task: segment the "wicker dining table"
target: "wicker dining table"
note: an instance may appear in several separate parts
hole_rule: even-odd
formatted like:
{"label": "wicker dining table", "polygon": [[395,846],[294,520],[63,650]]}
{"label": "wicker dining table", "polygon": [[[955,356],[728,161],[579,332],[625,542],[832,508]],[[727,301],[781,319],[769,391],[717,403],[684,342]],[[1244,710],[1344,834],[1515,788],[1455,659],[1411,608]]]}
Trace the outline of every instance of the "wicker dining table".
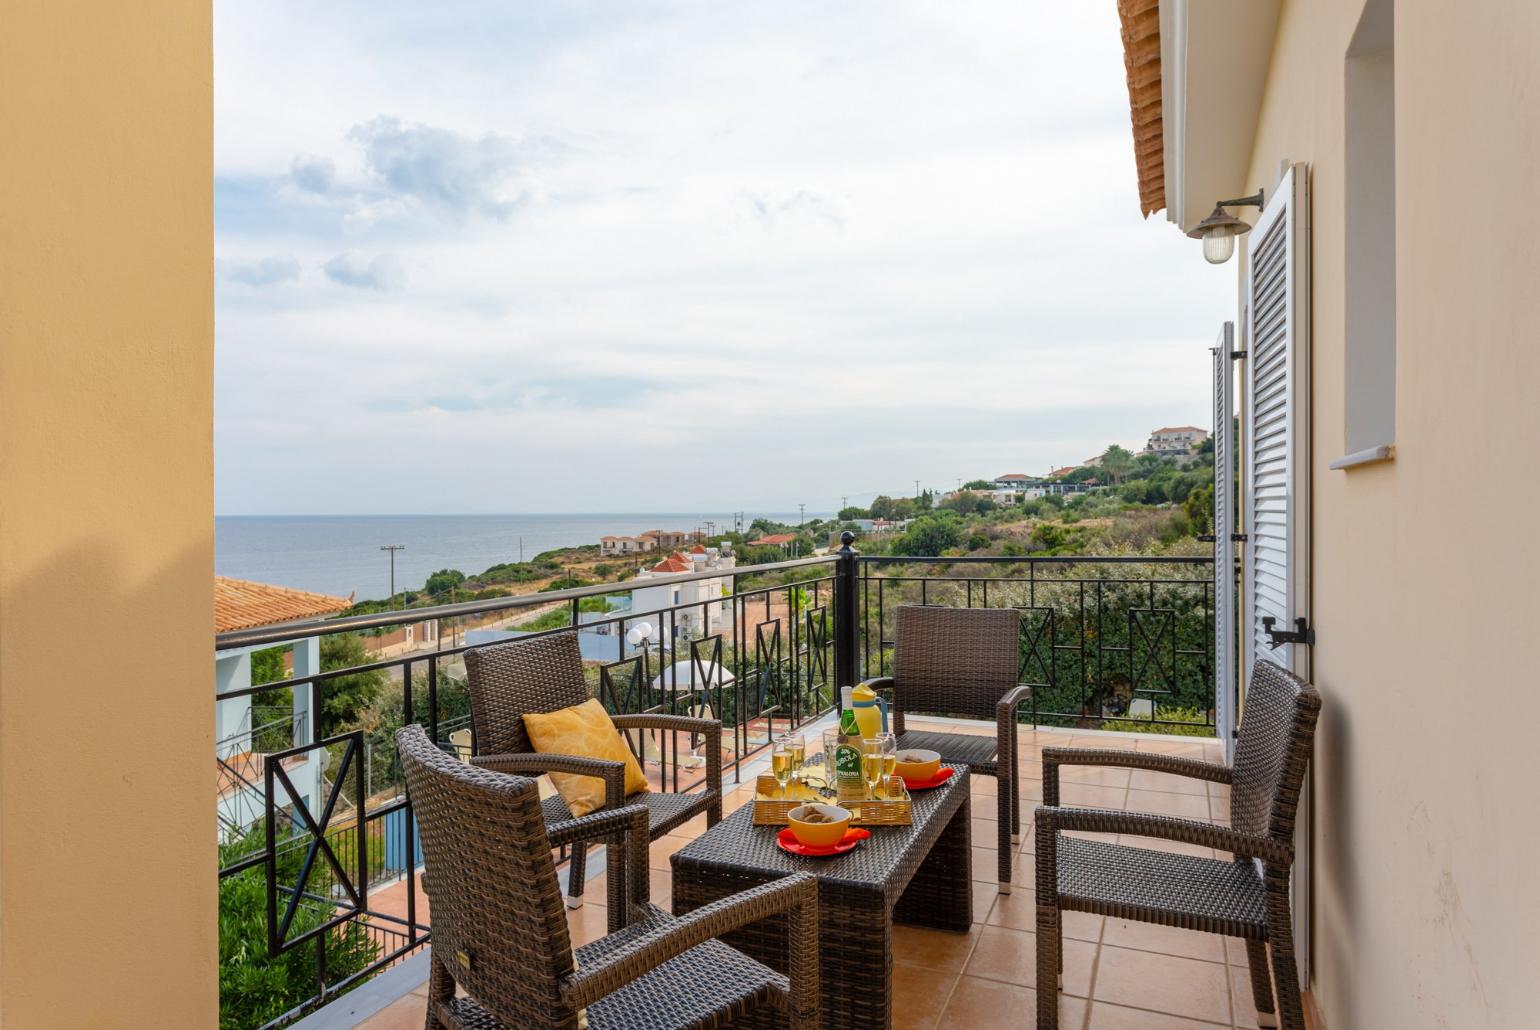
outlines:
{"label": "wicker dining table", "polygon": [[[871,827],[871,836],[846,854],[820,858],[798,857],[782,851],[774,841],[778,827],[753,825],[752,804],[745,805],[671,856],[673,913],[680,915],[746,889],[798,872],[813,873],[818,882],[822,1027],[826,1030],[890,1027],[892,1022],[893,924],[897,922],[966,933],[972,924],[969,775],[965,766],[953,766],[954,774],[943,786],[912,793],[913,825]],[[773,917],[722,939],[775,969],[785,971],[787,941],[784,920]],[[775,1026],[751,1016],[742,1026]]]}

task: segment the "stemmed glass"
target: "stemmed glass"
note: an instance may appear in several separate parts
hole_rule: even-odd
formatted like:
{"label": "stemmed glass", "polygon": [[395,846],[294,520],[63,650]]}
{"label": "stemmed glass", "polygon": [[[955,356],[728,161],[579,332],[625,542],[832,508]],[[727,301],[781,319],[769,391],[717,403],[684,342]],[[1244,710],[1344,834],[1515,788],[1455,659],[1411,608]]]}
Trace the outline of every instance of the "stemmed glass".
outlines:
{"label": "stemmed glass", "polygon": [[895,734],[891,732],[881,732],[877,737],[882,755],[881,790],[882,795],[886,798],[887,784],[896,771],[896,757],[897,747]]}
{"label": "stemmed glass", "polygon": [[798,796],[800,796],[800,788],[802,772],[802,767],[806,758],[806,745],[804,736],[800,733],[793,732],[782,735],[780,740],[786,747],[791,759],[791,766],[789,776],[789,781],[799,786]]}
{"label": "stemmed glass", "polygon": [[882,781],[884,765],[883,741],[879,738],[866,738],[861,741],[863,779],[866,787],[866,800],[875,800],[877,785]]}
{"label": "stemmed glass", "polygon": [[787,785],[792,775],[793,765],[793,753],[790,741],[785,738],[779,738],[772,742],[771,762],[772,772],[779,786],[782,799],[787,797]]}

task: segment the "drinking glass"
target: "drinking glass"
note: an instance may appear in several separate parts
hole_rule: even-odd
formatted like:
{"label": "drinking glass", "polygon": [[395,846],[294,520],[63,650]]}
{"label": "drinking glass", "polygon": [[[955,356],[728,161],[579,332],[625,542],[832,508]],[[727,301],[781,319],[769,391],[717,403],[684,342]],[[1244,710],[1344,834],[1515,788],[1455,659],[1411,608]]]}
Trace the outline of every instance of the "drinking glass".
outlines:
{"label": "drinking glass", "polygon": [[835,795],[837,786],[836,767],[836,751],[840,736],[839,730],[835,728],[822,731],[822,738],[824,769],[825,793],[829,795]]}
{"label": "drinking glass", "polygon": [[868,738],[861,741],[863,779],[866,783],[866,800],[875,800],[877,784],[882,780],[884,764],[883,741],[877,738]]}
{"label": "drinking glass", "polygon": [[806,758],[806,744],[804,735],[793,732],[782,735],[780,739],[789,752],[791,764],[789,778],[791,782],[799,786],[798,796],[800,797],[801,770]]}
{"label": "drinking glass", "polygon": [[883,761],[881,780],[881,793],[886,798],[887,784],[896,771],[896,754],[897,750],[896,735],[891,732],[879,733],[876,739],[880,742]]}
{"label": "drinking glass", "polygon": [[773,775],[779,786],[782,799],[786,797],[788,782],[791,776],[793,764],[792,751],[789,742],[784,739],[777,739],[772,744],[771,762]]}

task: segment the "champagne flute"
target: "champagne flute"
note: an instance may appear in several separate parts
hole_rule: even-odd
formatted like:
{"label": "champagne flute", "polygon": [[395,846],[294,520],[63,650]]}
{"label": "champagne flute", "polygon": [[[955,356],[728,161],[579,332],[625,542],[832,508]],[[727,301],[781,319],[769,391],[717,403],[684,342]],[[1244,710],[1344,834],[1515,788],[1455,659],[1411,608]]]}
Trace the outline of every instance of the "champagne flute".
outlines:
{"label": "champagne flute", "polygon": [[806,745],[804,736],[799,733],[792,732],[782,735],[780,740],[785,745],[790,756],[790,765],[789,780],[798,786],[797,796],[801,797],[801,769],[806,757]]}
{"label": "champagne flute", "polygon": [[861,746],[862,758],[861,762],[863,779],[866,787],[866,800],[875,800],[877,784],[881,782],[884,767],[883,742],[876,738],[862,739]]}
{"label": "champagne flute", "polygon": [[772,772],[779,786],[782,799],[786,798],[787,786],[792,770],[792,752],[788,741],[783,738],[775,740],[772,744],[771,762]]}
{"label": "champagne flute", "polygon": [[887,797],[887,784],[896,771],[896,754],[897,750],[896,735],[891,732],[881,732],[876,739],[880,742],[883,761],[881,780],[881,792],[883,796]]}

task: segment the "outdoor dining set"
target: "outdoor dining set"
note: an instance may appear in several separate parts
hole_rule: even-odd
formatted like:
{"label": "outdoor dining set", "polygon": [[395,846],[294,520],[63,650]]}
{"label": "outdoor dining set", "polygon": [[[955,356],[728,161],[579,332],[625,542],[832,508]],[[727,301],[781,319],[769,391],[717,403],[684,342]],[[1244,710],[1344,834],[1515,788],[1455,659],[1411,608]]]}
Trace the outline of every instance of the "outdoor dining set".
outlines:
{"label": "outdoor dining set", "polygon": [[[898,611],[892,675],[861,684],[860,698],[881,697],[882,726],[844,716],[820,755],[802,755],[757,786],[753,799],[725,816],[719,722],[663,713],[611,715],[592,699],[574,635],[563,633],[473,649],[466,654],[476,754],[467,762],[443,749],[415,724],[396,734],[409,794],[420,829],[433,928],[427,1026],[454,1028],[890,1027],[894,1019],[894,924],[967,933],[973,923],[973,776],[994,778],[998,890],[1009,894],[1024,825],[1035,835],[1037,1026],[1057,1027],[1063,966],[1063,912],[1085,912],[1243,938],[1259,1023],[1304,1030],[1289,917],[1294,818],[1321,701],[1311,685],[1263,660],[1252,671],[1232,761],[1226,764],[1134,749],[1042,748],[1042,805],[1022,813],[1017,713],[1032,689],[1019,683],[1019,623],[1016,609],[905,606]],[[1084,765],[1132,768],[1229,785],[1229,823],[1060,805],[1060,769]],[[685,792],[650,788],[625,735],[637,731],[688,734],[702,742],[705,776]],[[582,903],[588,846],[604,845],[607,935],[575,948],[566,910]],[[671,855],[671,912],[651,903],[649,843],[695,819],[706,828]],[[991,721],[994,734],[952,732],[957,717]],[[565,893],[557,870],[557,848],[570,853]],[[1157,847],[1160,841],[1190,844],[1207,857]],[[906,717],[951,717],[912,728]],[[890,736],[887,765],[873,739]],[[904,763],[930,758],[923,777]],[[846,782],[845,743],[857,780]]]}

